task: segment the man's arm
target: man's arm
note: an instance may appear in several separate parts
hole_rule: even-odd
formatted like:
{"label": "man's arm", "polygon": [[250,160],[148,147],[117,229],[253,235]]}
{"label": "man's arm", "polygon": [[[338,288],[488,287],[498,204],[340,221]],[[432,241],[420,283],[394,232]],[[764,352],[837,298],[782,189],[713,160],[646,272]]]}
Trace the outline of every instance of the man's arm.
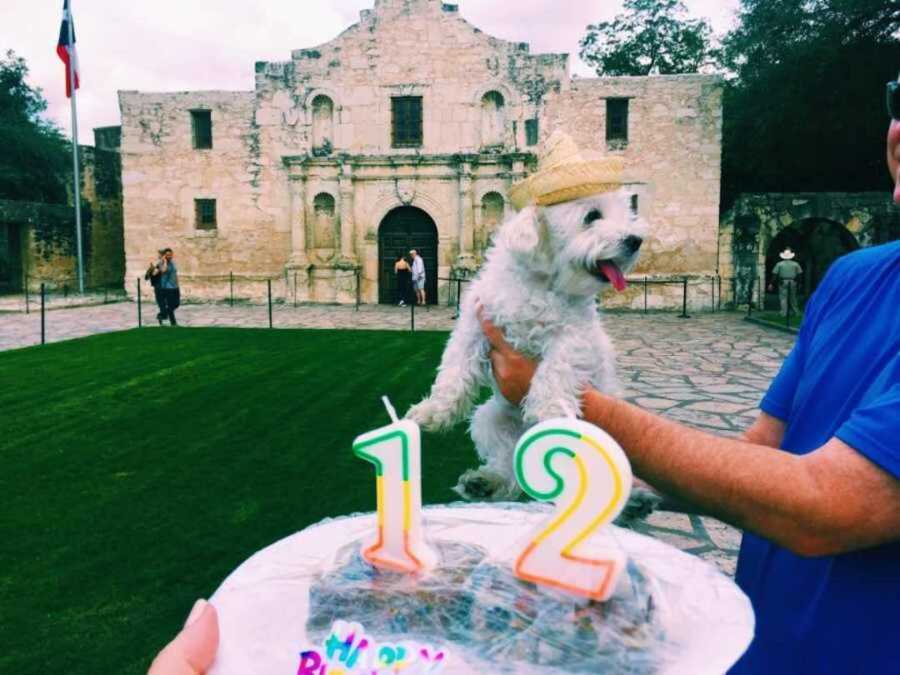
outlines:
{"label": "man's arm", "polygon": [[617,399],[590,390],[584,397],[584,418],[606,430],[624,447],[637,474],[661,490],[696,504],[707,512],[741,528],[755,532],[799,554],[809,556],[833,555],[900,539],[900,482],[836,438],[809,455],[797,456],[768,446],[779,435],[777,425],[765,420],[751,428],[747,435],[760,440],[752,442],[721,438],[672,422]]}
{"label": "man's arm", "polygon": [[[663,492],[693,504],[712,515],[777,542],[800,555],[821,556],[842,553],[900,539],[900,482],[837,438],[809,455],[799,456],[778,450],[784,433],[784,423],[764,412],[742,440],[721,438],[672,422],[625,402],[590,390],[584,396],[584,419],[605,429],[622,445],[632,463],[635,473]],[[537,364],[514,351],[500,331],[482,316],[483,329],[492,346],[490,355],[496,380],[502,394],[515,404],[526,395]]]}

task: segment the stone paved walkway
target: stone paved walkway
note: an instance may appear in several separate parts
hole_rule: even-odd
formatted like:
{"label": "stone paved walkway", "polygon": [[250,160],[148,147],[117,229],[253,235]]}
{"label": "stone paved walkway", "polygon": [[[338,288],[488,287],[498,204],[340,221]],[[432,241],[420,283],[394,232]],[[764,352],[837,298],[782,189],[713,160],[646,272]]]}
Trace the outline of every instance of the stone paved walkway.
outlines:
{"label": "stone paved walkway", "polygon": [[[794,336],[753,325],[732,314],[699,314],[688,320],[665,314],[612,314],[607,315],[606,326],[619,352],[619,369],[628,400],[679,422],[717,434],[737,436],[755,419],[758,402],[793,344]],[[638,529],[716,564],[725,572],[733,575],[740,532],[712,518],[660,511],[650,516]],[[299,307],[275,306],[272,319],[276,328],[300,327],[409,330],[410,310],[383,306],[343,307],[313,306]],[[46,320],[48,341],[58,341],[97,333],[135,328],[137,321],[136,305],[129,302],[49,311]],[[192,326],[268,327],[268,312],[266,306],[186,305],[177,312],[182,325]],[[0,314],[0,350],[34,345],[40,341],[40,314]],[[435,307],[416,312],[416,328],[422,330],[447,330],[453,326],[453,309]],[[144,325],[155,326],[155,307],[144,305]]]}

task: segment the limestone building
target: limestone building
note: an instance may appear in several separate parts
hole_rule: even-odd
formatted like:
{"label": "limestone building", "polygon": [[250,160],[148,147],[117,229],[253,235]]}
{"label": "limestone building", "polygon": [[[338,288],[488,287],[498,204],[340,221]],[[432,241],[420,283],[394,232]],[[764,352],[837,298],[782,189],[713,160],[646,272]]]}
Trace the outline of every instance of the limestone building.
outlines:
{"label": "limestone building", "polygon": [[[374,9],[361,12],[360,20],[328,44],[294,51],[286,62],[257,62],[254,92],[120,93],[126,261],[129,280],[141,274],[149,256],[162,245],[175,247],[187,295],[221,298],[230,272],[248,295],[261,293],[267,279],[274,280],[280,294],[311,302],[394,301],[393,262],[397,254],[415,246],[427,260],[429,300],[447,299],[450,275],[470,274],[478,266],[493,231],[509,211],[507,188],[534,168],[538,144],[557,127],[565,128],[582,146],[624,156],[633,206],[652,224],[639,275],[703,277],[717,273],[721,141],[721,82],[704,75],[583,79],[571,78],[567,54],[531,54],[528,44],[508,42],[487,35],[461,18],[458,7],[435,0],[375,0]],[[643,303],[636,293],[616,298],[619,303]]]}

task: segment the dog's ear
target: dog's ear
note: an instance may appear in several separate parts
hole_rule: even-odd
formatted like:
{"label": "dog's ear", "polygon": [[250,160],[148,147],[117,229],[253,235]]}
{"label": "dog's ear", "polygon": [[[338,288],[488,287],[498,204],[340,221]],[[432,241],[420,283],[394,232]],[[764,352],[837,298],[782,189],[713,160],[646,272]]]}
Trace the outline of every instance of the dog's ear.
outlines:
{"label": "dog's ear", "polygon": [[523,209],[512,218],[504,223],[499,233],[502,238],[502,243],[511,253],[530,262],[537,262],[545,252],[547,245],[547,229],[540,216],[537,206],[532,205]]}

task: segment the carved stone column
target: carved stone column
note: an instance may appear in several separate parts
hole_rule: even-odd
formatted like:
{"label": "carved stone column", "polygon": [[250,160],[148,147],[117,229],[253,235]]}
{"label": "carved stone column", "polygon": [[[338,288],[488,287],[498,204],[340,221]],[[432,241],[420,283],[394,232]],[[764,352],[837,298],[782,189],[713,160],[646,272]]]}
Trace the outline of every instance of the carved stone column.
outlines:
{"label": "carved stone column", "polygon": [[291,233],[291,241],[292,249],[288,267],[294,269],[305,269],[310,265],[307,253],[306,224],[307,211],[306,204],[306,178],[305,173],[298,175],[289,175],[289,181],[291,202],[290,211]]}
{"label": "carved stone column", "polygon": [[462,161],[458,169],[459,182],[458,217],[459,254],[454,266],[458,274],[467,275],[475,271],[477,266],[474,254],[474,200],[473,183],[470,162]]}
{"label": "carved stone column", "polygon": [[355,221],[354,214],[354,188],[351,165],[347,163],[341,163],[339,180],[340,200],[340,265],[357,265],[357,260],[354,244]]}

